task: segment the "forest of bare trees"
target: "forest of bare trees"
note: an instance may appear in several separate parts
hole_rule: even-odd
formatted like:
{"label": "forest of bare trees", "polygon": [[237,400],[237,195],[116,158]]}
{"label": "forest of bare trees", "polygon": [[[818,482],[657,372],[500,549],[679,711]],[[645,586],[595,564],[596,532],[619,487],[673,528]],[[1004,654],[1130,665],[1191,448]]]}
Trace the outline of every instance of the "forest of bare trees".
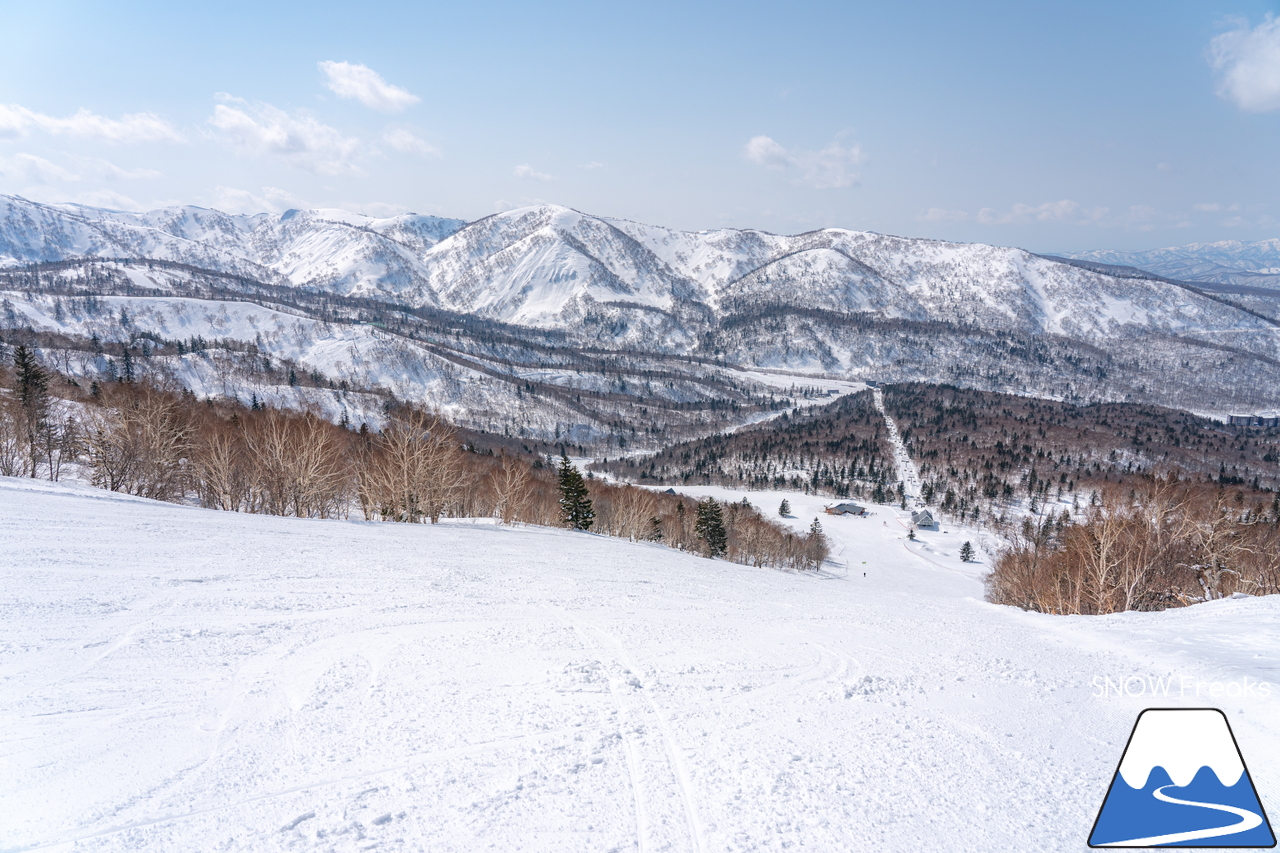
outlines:
{"label": "forest of bare trees", "polygon": [[1261,595],[1280,593],[1280,492],[1268,503],[1247,499],[1241,490],[1179,480],[1175,477],[1154,477],[1139,485],[1111,485],[1099,490],[1091,505],[1076,517],[1067,512],[1025,517],[1008,532],[1012,544],[1000,553],[987,580],[988,600],[1046,613],[1065,614],[1098,614],[1137,610],[1159,610],[1242,593]]}
{"label": "forest of bare trees", "polygon": [[[33,351],[20,345],[0,372],[0,475],[60,478],[69,466],[100,488],[159,500],[194,503],[212,509],[311,518],[356,518],[401,523],[435,523],[446,517],[491,517],[503,524],[563,525],[554,469],[540,455],[524,456],[478,449],[442,417],[405,404],[390,408],[383,430],[349,429],[309,412],[247,407],[230,400],[199,400],[190,392],[143,381],[106,382],[88,391],[39,363]],[[667,546],[750,565],[790,569],[817,569],[828,554],[825,537],[787,531],[744,502],[722,507],[726,541],[713,549],[696,529],[698,502],[690,498],[587,478],[588,495],[595,512],[594,532]]]}

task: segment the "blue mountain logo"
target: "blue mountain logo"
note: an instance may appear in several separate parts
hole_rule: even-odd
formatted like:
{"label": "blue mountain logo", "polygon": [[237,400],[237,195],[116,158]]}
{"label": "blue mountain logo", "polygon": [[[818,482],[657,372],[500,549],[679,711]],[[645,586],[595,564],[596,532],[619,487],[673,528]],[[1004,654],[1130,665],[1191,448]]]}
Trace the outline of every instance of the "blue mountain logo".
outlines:
{"label": "blue mountain logo", "polygon": [[1088,841],[1090,847],[1270,848],[1277,843],[1225,715],[1218,709],[1146,709],[1139,716]]}

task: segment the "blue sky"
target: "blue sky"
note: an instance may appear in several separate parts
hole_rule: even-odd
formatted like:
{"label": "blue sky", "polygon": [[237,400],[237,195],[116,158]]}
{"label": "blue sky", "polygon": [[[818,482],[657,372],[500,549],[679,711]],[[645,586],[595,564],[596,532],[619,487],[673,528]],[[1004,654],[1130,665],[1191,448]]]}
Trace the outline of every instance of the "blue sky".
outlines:
{"label": "blue sky", "polygon": [[406,211],[471,218],[542,201],[678,228],[754,227],[789,233],[831,226],[1052,250],[1131,249],[1229,239],[1254,240],[1280,236],[1280,24],[1276,2],[1026,2],[662,3],[88,3],[0,4],[0,192],[138,210],[182,202],[240,212],[340,206],[377,215]]}

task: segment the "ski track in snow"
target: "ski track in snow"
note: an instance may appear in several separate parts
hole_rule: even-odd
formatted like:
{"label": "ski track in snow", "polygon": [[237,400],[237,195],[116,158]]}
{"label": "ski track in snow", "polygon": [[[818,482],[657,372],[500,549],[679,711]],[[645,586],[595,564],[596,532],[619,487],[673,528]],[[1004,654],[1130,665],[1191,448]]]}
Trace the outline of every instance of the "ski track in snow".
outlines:
{"label": "ski track in snow", "polygon": [[[1097,697],[1095,676],[1174,675],[1205,681],[1279,680],[1280,600],[1227,600],[1176,611],[1095,618],[1042,616],[982,603],[981,564],[959,562],[959,545],[984,533],[946,523],[908,543],[904,513],[874,505],[868,518],[822,517],[834,556],[821,572],[798,574],[711,561],[661,547],[578,533],[456,520],[433,526],[287,519],[208,511],[123,497],[79,486],[0,480],[0,850],[528,850],[696,851],[855,850],[1081,851],[1135,719],[1144,706],[1203,707],[1207,697]],[[1229,715],[1264,804],[1280,787],[1280,771],[1265,759],[1280,753],[1280,718],[1273,696],[1213,700]],[[774,507],[786,496],[795,516],[781,521],[803,532],[826,500],[817,495],[685,488],[683,492]]]}

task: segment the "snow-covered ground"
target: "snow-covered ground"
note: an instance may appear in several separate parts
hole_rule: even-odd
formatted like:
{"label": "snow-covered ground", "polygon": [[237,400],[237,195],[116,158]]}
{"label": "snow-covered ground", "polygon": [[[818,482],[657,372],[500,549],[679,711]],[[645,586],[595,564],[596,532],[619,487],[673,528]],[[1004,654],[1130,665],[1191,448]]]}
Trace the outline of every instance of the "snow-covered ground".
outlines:
{"label": "snow-covered ground", "polygon": [[[910,544],[896,510],[874,506],[871,518],[821,518],[834,544],[832,562],[815,576],[752,568],[593,535],[460,521],[431,526],[300,520],[216,512],[131,499],[80,487],[0,478],[0,850],[359,850],[714,851],[1081,850],[1137,714],[1144,707],[1220,707],[1227,713],[1265,807],[1280,813],[1280,599],[1229,600],[1172,612],[1057,619],[983,603],[979,565],[958,562],[958,546],[978,533],[946,525]],[[770,513],[787,497],[798,529],[807,529],[823,500],[780,491],[745,495]],[[1173,677],[1168,696],[1151,697],[1147,679]],[[740,500],[744,493],[702,487],[687,492]],[[1106,679],[1145,694],[1104,696]]]}

